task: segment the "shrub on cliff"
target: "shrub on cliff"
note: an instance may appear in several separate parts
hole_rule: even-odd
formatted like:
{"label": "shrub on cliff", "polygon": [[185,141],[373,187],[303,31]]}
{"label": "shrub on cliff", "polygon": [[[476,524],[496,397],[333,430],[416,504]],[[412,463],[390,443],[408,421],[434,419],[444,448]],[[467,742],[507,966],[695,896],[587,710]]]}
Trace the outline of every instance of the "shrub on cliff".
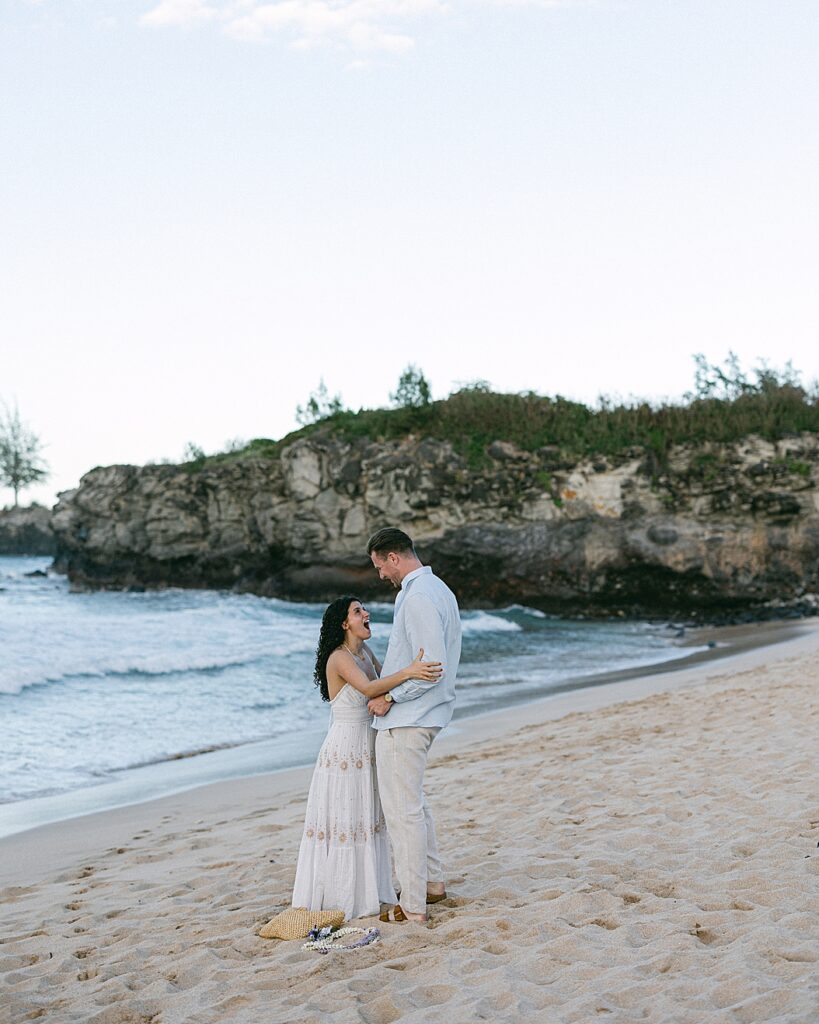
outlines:
{"label": "shrub on cliff", "polygon": [[680,402],[655,404],[645,401],[617,404],[603,397],[596,408],[560,396],[548,397],[533,393],[503,394],[492,392],[485,381],[463,386],[444,400],[419,407],[350,411],[331,416],[321,424],[322,431],[351,439],[364,436],[383,440],[414,434],[450,441],[474,463],[484,458],[487,447],[495,440],[508,441],[529,452],[549,445],[568,458],[596,454],[617,456],[637,447],[645,450],[658,466],[662,464],[669,448],[674,444],[736,441],[752,433],[772,440],[801,431],[819,431],[819,393],[816,386],[806,390],[799,382],[799,375],[789,363],[782,372],[763,365],[749,374],[744,373],[731,353],[723,366],[710,366],[702,356],[696,356],[695,391]]}
{"label": "shrub on cliff", "polygon": [[487,448],[496,440],[509,442],[528,452],[549,447],[557,460],[599,455],[617,457],[639,448],[646,453],[648,471],[657,472],[664,466],[671,445],[731,442],[753,434],[772,440],[804,431],[819,431],[819,390],[801,386],[798,374],[789,364],[780,372],[763,365],[749,374],[743,371],[731,353],[722,366],[709,365],[703,356],[695,356],[695,389],[681,401],[654,404],[647,401],[617,402],[602,397],[596,408],[559,396],[550,397],[531,392],[512,394],[495,393],[485,380],[463,384],[445,400],[354,411],[328,405],[326,386],[316,407],[323,414],[278,442],[262,439],[249,443],[238,455],[276,456],[283,445],[303,436],[317,433],[352,440],[365,437],[375,441],[411,436],[448,440],[475,466],[488,459]]}

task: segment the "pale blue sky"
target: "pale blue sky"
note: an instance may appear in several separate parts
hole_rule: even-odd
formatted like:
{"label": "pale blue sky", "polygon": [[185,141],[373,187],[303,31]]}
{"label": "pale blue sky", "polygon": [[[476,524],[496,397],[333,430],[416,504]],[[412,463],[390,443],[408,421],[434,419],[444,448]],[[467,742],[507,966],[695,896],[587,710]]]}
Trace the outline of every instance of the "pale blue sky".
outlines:
{"label": "pale blue sky", "polygon": [[407,362],[420,364],[441,397],[460,381],[483,377],[502,390],[530,389],[592,400],[600,393],[675,397],[691,386],[693,351],[719,361],[732,348],[746,360],[794,361],[809,379],[819,376],[819,3],[806,2],[616,0],[537,2],[502,0],[211,0],[0,0],[0,347],[0,398],[13,402],[48,443],[53,481],[27,494],[45,502],[95,464],[179,457],[188,440],[215,451],[230,437],[281,436],[320,377],[351,406],[383,404]]}

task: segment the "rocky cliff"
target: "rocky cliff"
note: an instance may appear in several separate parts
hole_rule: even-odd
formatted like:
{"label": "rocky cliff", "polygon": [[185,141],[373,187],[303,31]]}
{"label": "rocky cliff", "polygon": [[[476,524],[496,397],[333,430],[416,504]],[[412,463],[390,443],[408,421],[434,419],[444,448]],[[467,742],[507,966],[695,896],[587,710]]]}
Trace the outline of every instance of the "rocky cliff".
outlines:
{"label": "rocky cliff", "polygon": [[54,555],[56,550],[56,541],[51,525],[51,511],[43,507],[34,505],[26,508],[14,508],[0,511],[0,555]]}
{"label": "rocky cliff", "polygon": [[368,534],[386,524],[400,525],[416,539],[422,557],[450,582],[466,606],[521,602],[560,613],[674,615],[713,618],[746,610],[762,615],[767,602],[810,610],[819,587],[819,441],[808,433],[771,443],[751,436],[738,444],[675,448],[661,469],[638,448],[615,457],[568,463],[551,447],[528,453],[501,441],[490,446],[483,466],[474,469],[447,442],[407,439],[378,443],[365,440],[346,442],[316,434],[296,440],[273,457],[250,456],[178,466],[113,466],[88,472],[77,490],[62,494],[53,519],[59,547],[58,564],[77,585],[112,587],[227,587],[291,599],[327,600],[348,590],[368,599],[385,594],[364,553]]}

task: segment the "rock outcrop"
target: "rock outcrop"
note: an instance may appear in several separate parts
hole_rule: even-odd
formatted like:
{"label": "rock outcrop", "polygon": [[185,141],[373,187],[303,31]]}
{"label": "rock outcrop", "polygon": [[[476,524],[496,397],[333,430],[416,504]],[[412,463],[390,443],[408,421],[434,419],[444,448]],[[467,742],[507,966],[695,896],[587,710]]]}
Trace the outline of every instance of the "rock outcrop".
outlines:
{"label": "rock outcrop", "polygon": [[0,555],[54,555],[56,551],[56,542],[51,523],[51,511],[41,506],[33,505],[29,507],[22,507],[0,510]]}
{"label": "rock outcrop", "polygon": [[62,494],[53,518],[59,546],[58,564],[76,584],[107,587],[228,587],[292,599],[327,600],[348,590],[368,599],[385,594],[364,553],[368,534],[386,524],[400,525],[414,537],[424,558],[451,583],[464,604],[488,606],[519,602],[562,613],[717,616],[747,609],[759,615],[769,602],[809,607],[819,586],[819,440],[809,433],[774,442],[751,437],[738,444],[674,448],[662,471],[638,448],[619,456],[569,463],[550,447],[528,453],[502,441],[491,445],[481,468],[470,467],[449,443],[411,438],[393,442],[345,441],[313,434],[284,447],[277,458],[243,457],[179,466],[114,466],[90,471],[77,490]]}

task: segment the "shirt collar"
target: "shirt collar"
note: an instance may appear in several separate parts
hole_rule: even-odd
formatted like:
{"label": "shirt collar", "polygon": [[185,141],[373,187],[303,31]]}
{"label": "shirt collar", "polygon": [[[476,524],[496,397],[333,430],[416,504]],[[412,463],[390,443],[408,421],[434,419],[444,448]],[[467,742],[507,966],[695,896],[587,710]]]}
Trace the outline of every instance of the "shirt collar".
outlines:
{"label": "shirt collar", "polygon": [[422,575],[431,574],[432,571],[430,566],[422,566],[406,575],[402,581],[401,587],[401,591],[406,590],[407,586],[416,578]]}

